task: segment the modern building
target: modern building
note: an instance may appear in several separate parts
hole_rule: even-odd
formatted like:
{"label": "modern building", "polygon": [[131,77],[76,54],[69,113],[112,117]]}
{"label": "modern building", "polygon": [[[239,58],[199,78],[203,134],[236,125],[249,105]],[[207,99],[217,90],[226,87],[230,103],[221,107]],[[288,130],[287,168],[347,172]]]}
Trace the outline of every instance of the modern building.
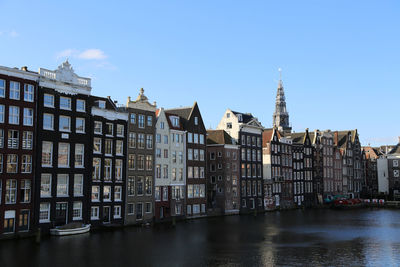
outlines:
{"label": "modern building", "polygon": [[263,127],[256,117],[249,113],[241,113],[227,109],[217,127],[217,129],[226,131],[240,145],[241,152],[240,155],[240,182],[241,192],[240,190],[241,203],[240,212],[243,213],[252,212],[257,210],[261,211],[264,210],[263,178],[262,157],[262,137]]}
{"label": "modern building", "polygon": [[142,87],[136,100],[134,101],[129,97],[125,108],[120,108],[120,110],[129,113],[127,136],[128,137],[127,156],[127,166],[126,197],[125,224],[139,224],[152,222],[154,215],[154,144],[156,117],[155,118],[156,107],[156,103],[150,104]]}
{"label": "modern building", "polygon": [[85,196],[91,196],[89,201],[90,219],[90,224],[94,227],[104,226],[108,224],[113,225],[123,225],[125,211],[126,179],[126,166],[127,126],[128,114],[123,112],[118,111],[116,104],[109,98],[91,97],[90,102],[91,111],[90,134],[91,143],[87,153],[90,154],[92,164],[86,168],[91,169],[91,178],[89,184],[90,193]]}
{"label": "modern building", "polygon": [[164,108],[161,108],[156,111],[157,120],[156,124],[155,147],[155,219],[161,221],[171,219],[171,217],[183,217],[185,214],[186,170],[186,133],[184,129],[179,116],[164,112]]}
{"label": "modern building", "polygon": [[239,177],[240,173],[239,168],[239,156],[240,150],[239,146],[233,138],[228,133],[223,130],[207,130],[207,161],[209,166],[207,174],[208,202],[208,208],[215,214],[235,214],[239,213],[240,203]]}
{"label": "modern building", "polygon": [[28,71],[26,66],[20,69],[4,67],[0,66],[0,237],[23,233],[32,230],[33,215],[35,212],[33,203],[34,203],[32,191],[34,183],[34,161],[36,156],[35,151],[36,124],[37,112],[36,108],[37,96],[37,83],[38,77],[37,73]]}
{"label": "modern building", "polygon": [[90,123],[91,113],[89,102],[91,91],[91,80],[76,75],[68,61],[65,61],[55,71],[39,68],[39,81],[37,117],[37,132],[35,184],[35,202],[37,211],[35,215],[35,222],[42,231],[46,232],[51,228],[73,222],[89,223],[89,210],[87,196],[91,174],[90,148],[92,144]]}
{"label": "modern building", "polygon": [[206,142],[206,136],[207,132],[205,127],[203,121],[197,102],[195,102],[193,106],[166,110],[167,113],[178,116],[187,136],[186,145],[186,172],[187,176],[186,183],[186,217],[191,218],[206,215],[207,212],[206,207],[207,203],[206,186],[207,182],[205,176],[207,169],[206,155],[207,151]]}

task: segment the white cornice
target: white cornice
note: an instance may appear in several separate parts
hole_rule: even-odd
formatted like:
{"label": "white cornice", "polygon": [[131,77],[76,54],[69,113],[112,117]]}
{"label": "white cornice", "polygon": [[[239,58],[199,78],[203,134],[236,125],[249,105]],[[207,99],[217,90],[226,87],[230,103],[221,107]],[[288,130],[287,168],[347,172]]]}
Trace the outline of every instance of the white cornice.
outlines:
{"label": "white cornice", "polygon": [[123,120],[128,121],[128,113],[119,112],[111,110],[96,108],[98,107],[92,107],[91,113],[95,116],[98,116],[106,118],[108,120]]}
{"label": "white cornice", "polygon": [[6,75],[9,76],[16,77],[28,80],[37,81],[38,79],[38,74],[36,73],[29,72],[20,70],[18,69],[1,66],[0,67],[0,74]]}

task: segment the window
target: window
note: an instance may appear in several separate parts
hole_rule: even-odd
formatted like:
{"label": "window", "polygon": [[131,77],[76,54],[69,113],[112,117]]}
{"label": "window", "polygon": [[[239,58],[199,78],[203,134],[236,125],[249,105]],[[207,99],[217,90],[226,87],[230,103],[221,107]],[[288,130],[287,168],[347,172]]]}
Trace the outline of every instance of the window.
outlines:
{"label": "window", "polygon": [[68,143],[59,143],[58,150],[58,167],[69,167],[70,146]]}
{"label": "window", "polygon": [[71,123],[70,125],[70,117],[66,116],[60,116],[59,119],[59,131],[61,131],[70,132],[71,128],[70,127]]}
{"label": "window", "polygon": [[113,134],[113,124],[111,123],[106,123],[106,133],[104,134],[112,136]]}
{"label": "window", "polygon": [[146,148],[148,149],[152,149],[153,147],[153,135],[146,135]]}
{"label": "window", "polygon": [[143,204],[141,203],[137,203],[136,206],[136,218],[137,220],[141,220],[143,217]]}
{"label": "window", "polygon": [[147,176],[146,179],[145,187],[146,193],[146,195],[151,195],[152,193],[152,176]]}
{"label": "window", "polygon": [[179,118],[177,117],[172,117],[172,123],[174,127],[179,127]]}
{"label": "window", "polygon": [[197,161],[199,160],[199,150],[197,149],[193,149],[193,159]]}
{"label": "window", "polygon": [[137,195],[143,195],[143,177],[138,177],[137,182]]}
{"label": "window", "polygon": [[76,132],[79,133],[85,133],[85,119],[83,118],[76,118]]}
{"label": "window", "polygon": [[18,82],[10,81],[10,94],[9,98],[12,99],[19,100],[20,98],[20,83]]}
{"label": "window", "polygon": [[103,191],[103,201],[111,201],[111,186],[104,186]]}
{"label": "window", "polygon": [[13,106],[9,106],[9,123],[12,124],[18,125],[19,123],[19,107]]}
{"label": "window", "polygon": [[189,166],[191,167],[188,167],[188,171],[187,178],[193,178],[193,167]]}
{"label": "window", "polygon": [[99,218],[99,207],[91,207],[91,219],[94,220],[98,220]]}
{"label": "window", "polygon": [[50,218],[50,203],[40,203],[40,207],[39,222],[41,223],[45,222],[49,222]]}
{"label": "window", "polygon": [[29,108],[24,108],[23,119],[23,125],[28,126],[32,126],[33,124],[33,109]]}
{"label": "window", "polygon": [[197,115],[194,119],[194,124],[197,125],[198,125],[198,119]]}
{"label": "window", "polygon": [[[0,154],[0,173],[4,172],[3,171],[3,154]],[[1,202],[1,197],[0,198],[0,204]],[[0,195],[1,196],[1,193]]]}
{"label": "window", "polygon": [[129,132],[128,142],[129,148],[136,148],[136,133],[132,132]]}
{"label": "window", "polygon": [[20,196],[22,204],[23,203],[30,203],[31,199],[31,180],[25,179],[21,181],[20,192]]}
{"label": "window", "polygon": [[193,134],[192,133],[188,133],[188,143],[193,143]]}
{"label": "window", "polygon": [[204,144],[205,143],[204,140],[204,135],[202,134],[198,135],[200,136],[200,144]]}
{"label": "window", "polygon": [[145,162],[146,166],[146,170],[152,170],[153,164],[152,155],[146,155],[146,164]]}
{"label": "window", "polygon": [[33,102],[34,98],[34,86],[29,84],[25,84],[24,87],[24,101],[31,102]]}
{"label": "window", "polygon": [[105,154],[108,155],[112,155],[112,141],[114,140],[110,139],[106,139],[105,142]]}
{"label": "window", "polygon": [[154,196],[155,200],[156,201],[160,201],[161,199],[161,195],[160,188],[161,187],[157,186],[155,188],[155,198]]}
{"label": "window", "polygon": [[145,212],[147,213],[151,213],[152,211],[151,207],[151,203],[150,202],[146,202],[145,208]]}
{"label": "window", "polygon": [[60,109],[69,110],[71,110],[71,98],[65,97],[60,97]]}
{"label": "window", "polygon": [[132,113],[130,115],[130,123],[132,124],[136,124],[136,114]]}
{"label": "window", "polygon": [[164,144],[168,144],[168,135],[164,135]]}
{"label": "window", "polygon": [[393,160],[393,167],[398,167],[399,165],[399,161],[397,160]]}
{"label": "window", "polygon": [[5,107],[4,105],[0,105],[0,123],[4,123],[5,113]]}
{"label": "window", "polygon": [[226,124],[226,128],[228,129],[232,129],[232,124],[233,123],[229,122],[227,123]]}
{"label": "window", "polygon": [[160,134],[156,134],[156,143],[161,143],[161,135]]}
{"label": "window", "polygon": [[116,140],[116,155],[123,155],[123,141],[121,140]]}
{"label": "window", "polygon": [[205,178],[205,174],[204,167],[200,167],[199,178]]}
{"label": "window", "polygon": [[75,168],[80,167],[84,167],[84,145],[82,144],[75,144]]}
{"label": "window", "polygon": [[160,129],[164,129],[164,122],[160,122]]}
{"label": "window", "polygon": [[41,174],[41,178],[40,193],[40,197],[51,197],[51,174]]}
{"label": "window", "polygon": [[144,128],[144,124],[145,116],[143,115],[139,115],[138,118],[138,124],[139,128]]}
{"label": "window", "polygon": [[96,202],[100,201],[100,187],[98,186],[92,186],[91,196],[91,200],[92,202]]}
{"label": "window", "polygon": [[94,138],[93,147],[93,152],[99,154],[101,153],[101,148],[102,142],[101,138]]}
{"label": "window", "polygon": [[32,156],[30,155],[23,155],[22,158],[21,173],[31,173],[32,171]]}
{"label": "window", "polygon": [[97,106],[102,109],[105,109],[106,105],[105,101],[99,100],[97,101],[95,102],[97,102]]}
{"label": "window", "polygon": [[124,125],[118,124],[117,125],[117,136],[122,137],[124,136]]}
{"label": "window", "polygon": [[5,96],[6,81],[2,79],[0,79],[0,97],[4,98]]}
{"label": "window", "polygon": [[102,122],[98,121],[95,121],[94,124],[94,133],[97,134],[102,134]]}
{"label": "window", "polygon": [[5,203],[8,204],[14,204],[16,203],[17,187],[17,181],[14,179],[8,179],[7,181],[6,179]]}
{"label": "window", "polygon": [[44,94],[44,106],[47,107],[54,107],[54,95],[46,94]]}
{"label": "window", "polygon": [[83,174],[75,174],[74,177],[74,196],[82,196],[83,194]]}
{"label": "window", "polygon": [[17,167],[18,163],[18,156],[14,154],[8,154],[7,157],[7,173],[17,173],[18,169]]}
{"label": "window", "polygon": [[50,142],[43,141],[42,146],[42,166],[52,166],[52,160],[53,144],[54,143]]}
{"label": "window", "polygon": [[145,147],[145,139],[144,134],[140,134],[139,132],[138,137],[138,148],[140,149],[144,149]]}
{"label": "window", "polygon": [[114,206],[114,218],[121,218],[121,206]]}
{"label": "window", "polygon": [[129,176],[128,178],[127,191],[128,196],[134,196],[135,194],[135,178],[133,176]]}
{"label": "window", "polygon": [[64,196],[68,196],[68,175],[66,174],[58,174],[57,177],[57,197]]}
{"label": "window", "polygon": [[134,203],[128,203],[127,206],[127,211],[128,215],[134,215]]}
{"label": "window", "polygon": [[147,116],[147,126],[152,126],[152,116]]}
{"label": "window", "polygon": [[73,220],[81,220],[82,218],[82,202],[74,202],[73,205]]}
{"label": "window", "polygon": [[93,172],[92,176],[93,180],[100,180],[101,165],[101,161],[100,158],[93,158]]}
{"label": "window", "polygon": [[164,149],[164,158],[168,158],[168,149]]}
{"label": "window", "polygon": [[86,111],[85,108],[85,100],[77,99],[76,102],[76,111],[84,112]]}
{"label": "window", "polygon": [[29,131],[24,131],[23,134],[22,145],[22,149],[29,149],[31,150],[33,146],[33,132]]}
{"label": "window", "polygon": [[144,170],[145,163],[145,159],[144,155],[138,155],[137,158],[138,156],[137,160],[138,159],[137,163],[138,165],[138,170]]}
{"label": "window", "polygon": [[129,154],[128,157],[128,168],[133,170],[134,168],[135,170],[135,155],[133,154]]}
{"label": "window", "polygon": [[123,161],[120,159],[116,159],[115,162],[115,177],[116,181],[122,181],[123,165]]}
{"label": "window", "polygon": [[19,131],[15,130],[8,130],[8,148],[15,149],[17,149],[19,144]]}
{"label": "window", "polygon": [[168,165],[163,165],[163,178],[166,179],[168,178]]}
{"label": "window", "polygon": [[111,180],[112,164],[112,160],[107,158],[108,159],[104,159],[104,180]]}
{"label": "window", "polygon": [[161,149],[156,149],[156,158],[161,158]]}
{"label": "window", "polygon": [[200,155],[200,161],[204,161],[205,159],[204,154],[204,150],[200,149],[199,151]]}
{"label": "window", "polygon": [[114,201],[122,201],[122,187],[120,186],[115,186],[114,191]]}
{"label": "window", "polygon": [[188,149],[188,160],[193,160],[193,149]]}
{"label": "window", "polygon": [[43,129],[48,130],[54,130],[54,118],[53,114],[44,113],[43,116]]}
{"label": "window", "polygon": [[194,143],[198,144],[196,143],[198,143],[198,139],[199,137],[197,133],[195,133],[193,134],[194,138]]}

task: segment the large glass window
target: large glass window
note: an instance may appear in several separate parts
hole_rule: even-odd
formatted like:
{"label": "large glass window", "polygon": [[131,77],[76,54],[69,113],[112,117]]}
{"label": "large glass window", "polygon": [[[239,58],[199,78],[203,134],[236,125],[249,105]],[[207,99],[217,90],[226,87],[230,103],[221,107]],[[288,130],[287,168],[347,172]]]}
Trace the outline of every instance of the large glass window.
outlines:
{"label": "large glass window", "polygon": [[71,120],[70,117],[66,116],[60,116],[59,119],[59,130],[62,131],[70,132],[71,130],[71,122],[70,124]]}
{"label": "large glass window", "polygon": [[18,171],[18,156],[14,154],[8,154],[7,157],[7,173],[17,173]]}
{"label": "large glass window", "polygon": [[59,143],[58,150],[58,167],[69,167],[70,149],[70,145],[67,143]]}
{"label": "large glass window", "polygon": [[138,118],[138,124],[139,128],[144,128],[144,125],[145,121],[144,123],[145,119],[145,116],[143,115],[139,115]]}
{"label": "large glass window", "polygon": [[66,174],[58,174],[57,177],[57,197],[64,196],[68,196],[68,175]]}
{"label": "large glass window", "polygon": [[24,108],[23,119],[23,125],[28,126],[32,126],[33,124],[33,109],[29,108]]}
{"label": "large glass window", "polygon": [[82,196],[83,194],[83,174],[75,174],[74,177],[74,196]]}
{"label": "large glass window", "polygon": [[19,123],[19,107],[13,106],[9,106],[9,123],[11,124],[18,125]]}
{"label": "large glass window", "polygon": [[20,99],[20,84],[19,82],[11,81],[10,82],[10,97],[8,98],[18,100]]}
{"label": "large glass window", "polygon": [[21,173],[31,173],[32,171],[32,155],[23,155],[22,158]]}
{"label": "large glass window", "polygon": [[77,99],[76,102],[76,111],[84,112],[86,111],[85,108],[85,100]]}
{"label": "large glass window", "polygon": [[41,180],[40,193],[40,197],[51,197],[51,174],[41,174]]}
{"label": "large glass window", "polygon": [[71,98],[67,97],[60,97],[60,109],[69,110],[71,110]]}
{"label": "large glass window", "polygon": [[84,145],[82,144],[75,144],[75,167],[84,167]]}
{"label": "large glass window", "polygon": [[52,166],[52,158],[53,148],[53,144],[54,143],[50,142],[43,141],[42,144],[42,166]]}
{"label": "large glass window", "polygon": [[44,106],[47,107],[54,107],[54,95],[46,94],[44,94]]}
{"label": "large glass window", "polygon": [[25,84],[24,87],[24,101],[31,102],[33,102],[34,98],[34,86],[30,84]]}

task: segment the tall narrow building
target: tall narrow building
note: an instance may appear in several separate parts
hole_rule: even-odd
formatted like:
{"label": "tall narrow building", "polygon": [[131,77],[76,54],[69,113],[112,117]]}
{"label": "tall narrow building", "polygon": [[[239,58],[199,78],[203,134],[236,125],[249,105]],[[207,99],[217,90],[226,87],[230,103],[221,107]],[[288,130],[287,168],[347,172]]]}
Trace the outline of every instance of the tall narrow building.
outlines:
{"label": "tall narrow building", "polygon": [[277,128],[280,131],[287,132],[291,132],[291,127],[289,123],[289,115],[286,108],[286,104],[284,90],[281,78],[278,85],[276,99],[275,110],[273,114],[273,126]]}

